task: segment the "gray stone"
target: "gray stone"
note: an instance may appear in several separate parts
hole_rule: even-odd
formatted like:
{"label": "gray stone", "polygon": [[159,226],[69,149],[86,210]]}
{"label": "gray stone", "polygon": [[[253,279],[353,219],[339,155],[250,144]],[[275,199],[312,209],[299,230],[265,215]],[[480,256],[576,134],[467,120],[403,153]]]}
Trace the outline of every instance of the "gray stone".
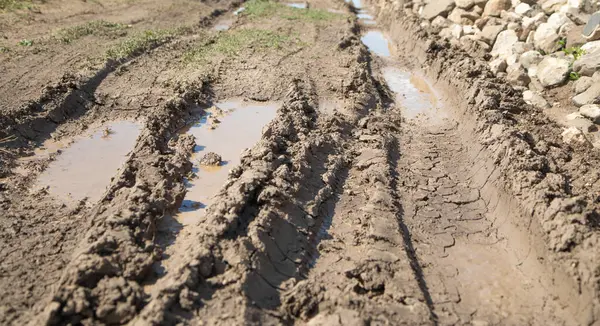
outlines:
{"label": "gray stone", "polygon": [[467,25],[472,25],[476,19],[480,18],[471,14],[471,13],[460,8],[456,8],[448,15],[448,19],[453,22],[458,24]]}
{"label": "gray stone", "polygon": [[471,8],[475,5],[475,1],[473,0],[455,0],[455,3],[458,8],[467,9],[467,10]]}
{"label": "gray stone", "polygon": [[449,26],[450,25],[447,19],[441,16],[437,16],[432,20],[431,25],[432,27],[441,28],[445,28]]}
{"label": "gray stone", "polygon": [[519,41],[517,34],[514,30],[506,30],[499,33],[497,37],[491,52],[492,57],[493,56],[506,57],[512,54],[512,49],[513,45]]}
{"label": "gray stone", "polygon": [[568,127],[561,135],[564,143],[571,144],[578,143],[583,144],[588,143],[588,141],[583,133],[579,128],[575,127]]}
{"label": "gray stone", "polygon": [[[573,70],[577,72],[583,76],[592,76],[596,72],[600,70],[600,48],[593,48],[592,46],[591,50],[585,50],[585,54],[580,57],[579,59],[574,62],[573,66]],[[582,49],[586,46],[584,45]]]}
{"label": "gray stone", "polygon": [[522,20],[522,16],[514,12],[510,11],[502,11],[500,15],[501,18],[505,21],[516,23],[519,23],[519,27]]}
{"label": "gray stone", "polygon": [[567,4],[567,0],[546,0],[542,5],[542,9],[545,13],[549,15],[559,10],[563,5]]}
{"label": "gray stone", "polygon": [[504,26],[502,25],[486,25],[481,31],[478,35],[481,37],[482,41],[483,41],[491,45],[495,43],[498,34],[504,30]]}
{"label": "gray stone", "polygon": [[600,105],[594,104],[587,104],[579,108],[579,113],[583,116],[589,119],[595,123],[596,123],[600,122]]}
{"label": "gray stone", "polygon": [[567,48],[574,47],[579,47],[586,43],[586,41],[582,34],[584,27],[585,26],[575,26],[567,32],[566,37],[566,46]]}
{"label": "gray stone", "polygon": [[539,64],[542,61],[543,57],[538,51],[530,50],[532,51],[527,51],[521,54],[520,57],[519,61],[525,69],[529,69],[531,66]]}
{"label": "gray stone", "polygon": [[507,68],[507,64],[505,59],[501,58],[497,58],[489,62],[489,66],[491,71],[496,75],[499,73],[505,72]]}
{"label": "gray stone", "polygon": [[527,103],[541,109],[545,109],[550,108],[550,106],[546,100],[538,93],[530,90],[528,90],[523,92],[523,100]]}
{"label": "gray stone", "polygon": [[546,23],[541,23],[535,32],[534,37],[534,44],[536,48],[541,50],[548,54],[552,53],[558,50],[561,46],[558,44],[559,36],[552,24]]}
{"label": "gray stone", "polygon": [[515,13],[519,14],[520,15],[524,15],[530,11],[531,10],[531,6],[529,4],[525,3],[519,3],[515,8]]}
{"label": "gray stone", "polygon": [[600,83],[593,83],[587,90],[577,96],[573,97],[573,103],[578,107],[588,104],[600,104]]}
{"label": "gray stone", "polygon": [[547,56],[538,64],[537,76],[544,87],[549,87],[558,85],[564,82],[567,78],[570,71],[570,67],[571,61],[565,58],[559,58]]}
{"label": "gray stone", "polygon": [[591,132],[597,131],[597,127],[594,123],[577,112],[576,112],[566,116],[565,126],[570,127],[575,127],[580,130],[584,131]]}
{"label": "gray stone", "polygon": [[557,12],[557,13],[552,14],[548,19],[547,23],[555,29],[556,32],[557,30],[565,24],[571,22],[565,14]]}
{"label": "gray stone", "polygon": [[509,0],[489,0],[486,4],[484,9],[483,16],[490,16],[499,17],[502,11],[510,9],[511,5],[511,1]]}
{"label": "gray stone", "polygon": [[592,85],[594,81],[593,81],[592,77],[583,76],[576,80],[573,84],[573,90],[576,95],[580,94],[587,90]]}
{"label": "gray stone", "polygon": [[436,17],[441,15],[446,17],[454,7],[454,0],[436,0],[430,2],[425,5],[421,13],[421,15],[424,19],[431,20]]}

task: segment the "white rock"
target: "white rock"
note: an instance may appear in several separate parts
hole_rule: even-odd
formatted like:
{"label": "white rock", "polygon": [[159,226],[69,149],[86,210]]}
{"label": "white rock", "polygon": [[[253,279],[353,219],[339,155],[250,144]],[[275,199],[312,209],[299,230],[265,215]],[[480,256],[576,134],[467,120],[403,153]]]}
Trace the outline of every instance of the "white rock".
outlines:
{"label": "white rock", "polygon": [[600,122],[600,105],[594,104],[588,104],[579,108],[579,112],[580,114],[596,123],[596,122]]}
{"label": "white rock", "polygon": [[596,41],[588,42],[581,46],[581,50],[582,49],[586,51],[586,53],[590,53],[598,51],[600,51],[600,40]]}
{"label": "white rock", "polygon": [[592,75],[592,79],[596,82],[600,82],[600,70],[596,72]]}
{"label": "white rock", "polygon": [[543,60],[543,55],[537,51],[533,50],[530,51],[527,51],[521,54],[519,61],[522,65],[524,68],[529,69],[532,65],[536,65]]}
{"label": "white rock", "polygon": [[524,15],[531,10],[531,6],[529,4],[525,3],[521,3],[515,7],[515,12],[520,15]]}
{"label": "white rock", "polygon": [[561,84],[566,80],[570,71],[570,67],[571,61],[565,58],[559,58],[548,56],[546,56],[538,65],[537,77],[539,78],[541,84],[545,87],[549,87]]}
{"label": "white rock", "polygon": [[546,21],[546,15],[541,12],[532,17],[523,17],[522,24],[523,28],[526,29],[530,29],[536,27],[540,24]]}
{"label": "white rock", "polygon": [[594,81],[592,77],[584,76],[583,76],[576,80],[573,84],[573,90],[576,95],[580,94],[584,92],[589,88],[590,88]]}
{"label": "white rock", "polygon": [[455,3],[458,8],[467,9],[469,9],[474,6],[475,2],[474,0],[455,0]]}
{"label": "white rock", "polygon": [[541,23],[535,32],[534,37],[534,44],[536,48],[544,51],[547,53],[552,53],[556,51],[560,46],[558,45],[559,37],[554,26],[548,23]]}
{"label": "white rock", "polygon": [[499,33],[497,37],[491,52],[491,56],[506,57],[512,54],[512,49],[513,45],[519,41],[517,34],[514,30],[506,30]]}
{"label": "white rock", "polygon": [[463,36],[463,29],[462,25],[456,24],[454,24],[451,28],[452,36],[457,39],[460,39],[461,36]]}
{"label": "white rock", "polygon": [[550,26],[554,27],[555,31],[556,31],[565,24],[572,21],[563,13],[554,13],[549,17],[547,23],[551,25]]}
{"label": "white rock", "polygon": [[509,0],[489,0],[486,4],[484,10],[483,16],[490,16],[499,17],[502,11],[502,10],[506,10],[510,9],[511,5],[511,1]]}
{"label": "white rock", "polygon": [[546,109],[550,107],[550,106],[546,100],[538,93],[530,90],[527,90],[523,92],[523,98],[525,102],[538,108],[542,109]]}
{"label": "white rock", "polygon": [[581,8],[583,1],[581,0],[568,0],[568,6],[574,8]]}
{"label": "white rock", "polygon": [[547,14],[551,14],[558,10],[563,6],[567,4],[567,0],[548,0],[542,3],[542,9]]}
{"label": "white rock", "polygon": [[444,28],[449,26],[447,19],[441,16],[438,16],[432,20],[431,25],[431,26],[440,28]]}
{"label": "white rock", "polygon": [[497,58],[489,62],[489,65],[490,69],[494,75],[497,75],[498,73],[505,72],[507,68],[507,64],[504,58]]}
{"label": "white rock", "polygon": [[578,107],[588,104],[596,104],[600,96],[600,83],[594,82],[586,91],[573,97],[572,102]]}
{"label": "white rock", "polygon": [[582,131],[576,127],[570,127],[565,130],[561,135],[564,142],[568,144],[577,143],[586,143],[587,141]]}
{"label": "white rock", "polygon": [[464,35],[473,35],[479,30],[476,27],[468,25],[464,25],[466,26],[463,26],[463,31]]}
{"label": "white rock", "polygon": [[538,66],[537,65],[533,65],[529,67],[527,71],[528,72],[528,76],[531,78],[537,77]]}

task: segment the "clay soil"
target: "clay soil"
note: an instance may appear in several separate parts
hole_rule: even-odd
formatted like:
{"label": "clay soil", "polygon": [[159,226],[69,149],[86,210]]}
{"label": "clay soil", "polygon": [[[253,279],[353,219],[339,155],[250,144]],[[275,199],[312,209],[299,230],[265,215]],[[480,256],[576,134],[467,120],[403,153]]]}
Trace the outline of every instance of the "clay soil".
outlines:
{"label": "clay soil", "polygon": [[[309,0],[307,10],[274,2],[115,0],[81,2],[50,0],[0,10],[0,325],[422,325],[596,325],[600,323],[600,157],[589,145],[568,146],[561,141],[562,128],[522,101],[522,95],[489,72],[486,63],[429,33],[400,3],[382,0],[359,4],[333,0]],[[240,156],[208,204],[193,224],[180,223],[176,218],[196,169],[194,160],[201,142],[185,132],[218,103],[232,99],[277,104],[276,116],[262,129],[260,139]],[[62,154],[40,155],[40,148],[59,143],[69,144],[95,130],[105,130],[110,121],[136,121],[142,127],[122,166],[110,175],[99,199],[68,200],[36,182]],[[435,110],[418,108],[409,90],[397,89],[387,76],[391,68],[406,74],[419,95],[428,95]],[[379,30],[388,42],[389,56],[379,56],[360,41],[369,30]],[[376,25],[367,25],[356,17],[360,5],[374,17]],[[235,133],[221,144],[235,141]]]}

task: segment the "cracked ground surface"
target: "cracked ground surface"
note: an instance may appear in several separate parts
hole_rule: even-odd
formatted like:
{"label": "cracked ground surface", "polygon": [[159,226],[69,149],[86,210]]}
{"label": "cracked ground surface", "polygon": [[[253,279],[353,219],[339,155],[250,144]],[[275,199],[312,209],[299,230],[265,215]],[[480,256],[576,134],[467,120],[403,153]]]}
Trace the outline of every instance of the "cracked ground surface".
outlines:
{"label": "cracked ground surface", "polygon": [[[599,319],[598,189],[598,155],[560,142],[561,129],[522,101],[522,95],[490,73],[486,64],[422,29],[417,18],[397,3],[384,0],[360,4],[329,0],[308,1],[308,9],[290,7],[282,3],[254,0],[242,3],[221,1],[165,5],[154,1],[114,5],[108,13],[94,3],[65,9],[59,0],[41,6],[55,20],[35,20],[43,28],[70,26],[94,18],[131,23],[124,33],[85,35],[69,44],[51,43],[48,35],[34,39],[46,48],[14,49],[0,63],[8,78],[0,86],[2,103],[0,162],[0,255],[0,324],[19,325],[377,325],[594,325]],[[100,199],[83,198],[72,202],[35,182],[71,145],[95,130],[110,140],[109,121],[137,121],[140,131],[119,169],[109,173]],[[241,140],[235,130],[212,151],[223,158],[217,167],[229,170],[205,203],[190,198],[192,184],[201,186],[207,172],[197,162],[204,150],[204,140],[188,132],[193,128],[223,129],[233,116],[218,104],[231,99],[254,105],[267,103],[277,109],[272,120],[257,129],[258,140],[230,165],[223,149]],[[51,60],[41,79],[28,83],[26,79],[46,59],[68,54],[79,66]],[[386,43],[382,53],[360,42],[367,32],[379,32]],[[97,57],[88,44],[113,54],[120,43],[134,48],[118,57]],[[60,150],[40,157],[49,143],[67,143]],[[356,17],[367,10],[376,18],[376,26]],[[168,28],[169,33],[143,32],[147,27]],[[12,28],[5,37],[19,39],[21,31]],[[192,223],[179,219],[184,207]],[[238,129],[256,122],[247,116]],[[18,19],[11,12],[3,12],[1,18]]]}

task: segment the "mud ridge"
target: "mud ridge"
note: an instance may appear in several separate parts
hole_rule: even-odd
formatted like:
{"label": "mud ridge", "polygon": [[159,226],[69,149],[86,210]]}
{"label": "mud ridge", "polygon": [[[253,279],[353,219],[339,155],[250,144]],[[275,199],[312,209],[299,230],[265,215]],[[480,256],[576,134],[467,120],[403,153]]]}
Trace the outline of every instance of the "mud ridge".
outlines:
{"label": "mud ridge", "polygon": [[64,271],[56,291],[43,313],[33,320],[31,324],[54,324],[99,322],[108,324],[127,322],[144,306],[145,296],[139,282],[147,275],[152,264],[159,255],[153,241],[155,235],[157,219],[179,207],[185,193],[183,178],[192,169],[188,158],[194,146],[193,138],[183,136],[173,139],[173,135],[189,117],[189,107],[202,100],[203,87],[201,82],[197,88],[167,102],[164,107],[158,110],[150,117],[129,158],[101,200],[90,212],[88,231],[75,252],[74,258]]}
{"label": "mud ridge", "polygon": [[[560,302],[570,307],[570,314],[577,317],[579,323],[590,324],[597,320],[599,313],[599,291],[597,278],[592,271],[597,270],[600,256],[592,248],[597,246],[599,239],[598,234],[597,170],[598,154],[565,145],[560,139],[560,127],[546,119],[541,112],[523,102],[521,94],[502,81],[494,77],[483,62],[420,28],[418,19],[410,14],[405,14],[400,7],[387,13],[380,11],[378,18],[391,33],[393,42],[415,49],[413,56],[399,55],[407,62],[424,70],[446,94],[461,118],[459,128],[463,131],[462,138],[468,140],[478,139],[469,152],[476,153],[486,174],[483,192],[493,184],[514,198],[511,203],[517,207],[519,218],[508,221],[523,232],[531,233],[533,256],[544,262]],[[378,4],[379,8],[391,8],[389,3],[383,1]],[[466,89],[468,95],[466,99],[457,98],[455,94],[463,94]],[[487,201],[499,194],[486,193]]]}

